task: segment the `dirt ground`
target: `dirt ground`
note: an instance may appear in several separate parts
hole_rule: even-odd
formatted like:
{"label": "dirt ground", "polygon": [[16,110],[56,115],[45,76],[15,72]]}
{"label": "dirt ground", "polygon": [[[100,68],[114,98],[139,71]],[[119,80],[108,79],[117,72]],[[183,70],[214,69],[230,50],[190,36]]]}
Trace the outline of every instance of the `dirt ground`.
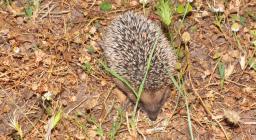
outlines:
{"label": "dirt ground", "polygon": [[[33,14],[31,14],[31,0],[13,0],[9,1],[5,0],[1,2],[0,13],[0,139],[45,139],[49,137],[56,140],[69,139],[134,139],[129,130],[128,125],[133,106],[129,105],[127,110],[120,111],[127,99],[115,85],[110,74],[106,72],[100,63],[104,58],[102,51],[98,44],[107,25],[117,16],[129,10],[133,10],[143,14],[143,5],[137,0],[116,0],[108,1],[113,6],[109,11],[103,11],[100,7],[102,1],[94,0],[42,0],[37,7],[33,4]],[[189,68],[185,69],[184,80],[192,123],[193,137],[198,140],[223,140],[227,139],[240,140],[256,140],[256,57],[255,53],[256,47],[256,0],[248,0],[210,1],[197,0],[192,3],[193,10],[186,16],[181,27],[180,23],[183,16],[174,12],[171,26],[169,27],[173,35],[173,47],[179,50],[180,64],[184,66],[189,63]],[[139,135],[138,139],[175,139],[182,140],[191,139],[188,126],[186,105],[183,98],[174,87],[171,96],[165,104],[156,122],[151,122],[143,112],[139,111],[137,124]],[[160,19],[155,11],[156,1],[152,1],[145,6],[146,16],[160,24]],[[184,44],[181,37],[184,32],[188,32],[191,38],[187,45],[189,55],[184,53]],[[57,115],[60,110],[64,112],[59,121],[49,129],[52,117]],[[225,78],[223,88],[220,83],[221,79],[219,58],[225,69]],[[235,34],[231,27],[235,22],[241,26]],[[217,9],[224,5],[223,13],[216,13],[212,9]],[[187,2],[181,0],[173,3],[177,4]],[[215,23],[223,16],[219,26]]]}

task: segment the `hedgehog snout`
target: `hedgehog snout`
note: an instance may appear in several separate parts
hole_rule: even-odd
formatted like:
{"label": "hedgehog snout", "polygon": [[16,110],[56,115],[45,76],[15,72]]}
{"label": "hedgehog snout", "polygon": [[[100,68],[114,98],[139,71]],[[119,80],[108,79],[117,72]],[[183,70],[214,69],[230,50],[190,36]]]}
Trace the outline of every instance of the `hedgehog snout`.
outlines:
{"label": "hedgehog snout", "polygon": [[152,106],[151,108],[145,108],[145,106],[143,106],[142,109],[144,110],[151,121],[155,121],[157,119],[159,112],[160,114],[161,107],[160,106],[155,108],[155,109],[152,110]]}
{"label": "hedgehog snout", "polygon": [[161,109],[165,102],[169,96],[170,89],[168,86],[154,91],[152,90],[147,90],[143,93],[142,94],[140,103],[140,107],[146,112],[148,117],[149,117],[151,121],[155,121],[156,120],[158,115],[161,111]]}

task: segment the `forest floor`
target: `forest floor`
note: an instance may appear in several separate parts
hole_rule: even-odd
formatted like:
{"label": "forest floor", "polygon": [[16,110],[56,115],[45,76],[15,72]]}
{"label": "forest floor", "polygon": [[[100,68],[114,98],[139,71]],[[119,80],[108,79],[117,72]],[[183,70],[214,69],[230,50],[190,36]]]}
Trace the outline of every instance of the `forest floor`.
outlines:
{"label": "forest floor", "polygon": [[[101,48],[98,44],[106,27],[114,18],[128,10],[132,10],[143,14],[160,25],[161,19],[156,12],[157,1],[151,0],[145,7],[137,0],[109,0],[104,2],[96,0],[41,0],[26,0],[22,1],[10,0],[0,1],[0,139],[44,139],[48,138],[55,139],[135,139],[135,135],[129,129],[133,105],[129,105],[128,110],[122,110],[122,105],[128,100],[115,85],[110,74],[109,75],[99,62],[104,58]],[[138,139],[175,139],[184,140],[193,138],[199,140],[223,140],[227,139],[242,140],[256,140],[256,4],[255,0],[204,1],[198,0],[191,3],[192,9],[188,9],[189,13],[183,18],[186,1],[181,0],[172,2],[173,14],[169,28],[173,36],[171,43],[178,55],[181,68],[177,68],[184,78],[183,89],[186,93],[186,97],[180,95],[174,86],[170,97],[163,107],[156,122],[151,122],[142,110],[138,111],[137,125]],[[190,39],[186,44],[182,39],[183,33],[188,33]],[[190,126],[192,126],[192,133],[189,132]],[[192,121],[187,121],[189,115]],[[187,112],[186,103],[188,107],[189,113]]]}

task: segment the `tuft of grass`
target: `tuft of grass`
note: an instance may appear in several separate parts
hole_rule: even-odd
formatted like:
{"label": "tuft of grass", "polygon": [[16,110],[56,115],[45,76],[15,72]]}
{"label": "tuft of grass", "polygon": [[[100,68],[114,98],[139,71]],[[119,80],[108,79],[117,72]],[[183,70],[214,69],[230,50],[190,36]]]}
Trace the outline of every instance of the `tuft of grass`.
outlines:
{"label": "tuft of grass", "polygon": [[104,131],[102,127],[102,124],[96,120],[96,119],[93,115],[89,120],[89,122],[92,122],[96,127],[95,131],[97,135],[101,137],[102,138],[104,138]]}
{"label": "tuft of grass", "polygon": [[186,92],[184,83],[182,79],[183,78],[177,78],[179,79],[177,83],[177,80],[172,76],[171,75],[171,79],[173,83],[178,91],[180,95],[182,95],[185,101],[186,108],[187,114],[187,118],[189,130],[189,132],[191,140],[194,140],[193,132],[192,128],[192,124],[190,112],[189,106],[187,98],[187,92]]}
{"label": "tuft of grass", "polygon": [[24,11],[26,16],[30,18],[33,16],[34,20],[35,19],[38,13],[40,6],[40,0],[28,0],[27,3],[27,5],[24,10],[26,11]]}
{"label": "tuft of grass", "polygon": [[172,23],[172,19],[173,13],[172,8],[170,4],[170,1],[168,0],[159,0],[159,1],[156,6],[156,12],[160,17],[162,22],[167,26],[168,26]]}
{"label": "tuft of grass", "polygon": [[104,12],[110,11],[112,8],[112,4],[110,2],[104,1],[100,4],[100,10]]}
{"label": "tuft of grass", "polygon": [[87,51],[90,55],[91,54],[95,53],[95,51],[94,47],[90,45],[90,46],[87,47]]}
{"label": "tuft of grass", "polygon": [[10,6],[12,1],[13,0],[4,0],[4,4],[8,6]]}
{"label": "tuft of grass", "polygon": [[248,63],[251,69],[252,68],[255,72],[256,70],[256,58],[253,57],[249,59]]}
{"label": "tuft of grass", "polygon": [[82,65],[82,69],[88,74],[91,74],[92,70],[92,66],[88,61],[84,61]]}
{"label": "tuft of grass", "polygon": [[120,107],[117,111],[117,117],[113,123],[111,129],[109,133],[110,140],[115,140],[115,137],[118,131],[121,127],[122,124],[124,120],[124,113],[122,109]]}
{"label": "tuft of grass", "polygon": [[10,122],[7,124],[14,129],[15,129],[15,130],[18,134],[21,140],[22,138],[23,140],[23,132],[20,124],[19,123],[16,115],[14,115],[13,118],[9,118]]}

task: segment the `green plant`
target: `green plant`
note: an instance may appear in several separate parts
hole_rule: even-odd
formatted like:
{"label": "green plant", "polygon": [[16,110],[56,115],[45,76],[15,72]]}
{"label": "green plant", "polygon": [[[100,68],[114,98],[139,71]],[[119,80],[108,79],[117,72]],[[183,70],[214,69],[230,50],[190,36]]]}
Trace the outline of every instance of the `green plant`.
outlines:
{"label": "green plant", "polygon": [[13,118],[8,119],[11,121],[7,124],[10,126],[14,129],[15,129],[15,132],[16,130],[18,134],[21,139],[23,139],[23,132],[20,124],[19,123],[17,118],[15,114],[14,114]]}
{"label": "green plant", "polygon": [[8,6],[10,6],[12,1],[13,0],[4,0],[4,4]]}
{"label": "green plant", "polygon": [[190,3],[189,4],[189,0],[185,5],[183,4],[178,4],[177,9],[176,7],[176,12],[183,15],[182,21],[184,21],[186,15],[191,12],[193,8],[192,7]]}
{"label": "green plant", "polygon": [[84,63],[82,65],[83,70],[88,74],[90,74],[92,72],[92,68],[91,64],[87,61],[84,61]]}
{"label": "green plant", "polygon": [[63,113],[62,109],[58,109],[60,110],[48,120],[47,127],[47,131],[45,135],[45,139],[48,140],[50,139],[51,132],[57,125],[60,121],[63,115]]}
{"label": "green plant", "polygon": [[249,59],[248,63],[251,69],[252,68],[255,72],[256,70],[256,58],[253,58],[253,57]]}
{"label": "green plant", "polygon": [[220,30],[221,32],[222,30],[222,26],[221,25],[224,20],[225,17],[226,16],[222,15],[222,13],[216,13],[215,16],[214,25],[216,25]]}
{"label": "green plant", "polygon": [[245,24],[246,18],[243,16],[241,16],[237,14],[233,14],[231,15],[230,15],[233,22],[238,22],[242,25],[244,26]]}
{"label": "green plant", "polygon": [[192,123],[190,113],[189,104],[187,98],[187,93],[185,89],[185,85],[183,80],[184,79],[180,77],[176,78],[179,80],[177,80],[172,76],[171,75],[171,79],[174,85],[178,91],[181,96],[183,96],[185,102],[187,114],[187,118],[189,130],[189,132],[191,140],[194,140],[193,132],[192,127]]}
{"label": "green plant", "polygon": [[116,135],[118,131],[121,127],[122,124],[124,120],[123,121],[124,117],[124,113],[122,109],[120,107],[117,111],[117,117],[113,123],[111,129],[109,133],[110,140],[114,140]]}
{"label": "green plant", "polygon": [[159,0],[159,1],[156,6],[156,12],[160,17],[162,22],[167,26],[169,26],[170,25],[172,21],[172,17],[173,13],[171,5],[170,6],[170,1],[168,0]]}
{"label": "green plant", "polygon": [[224,63],[223,63],[219,60],[218,64],[218,68],[221,81],[220,80],[220,85],[223,90],[224,85],[225,75],[225,67]]}
{"label": "green plant", "polygon": [[25,15],[29,17],[31,17],[37,15],[39,9],[40,1],[41,0],[27,0],[27,5],[24,10],[25,10]]}
{"label": "green plant", "polygon": [[102,139],[104,136],[104,131],[102,127],[102,124],[96,121],[96,119],[93,115],[89,120],[89,122],[92,122],[96,127],[95,132],[96,130],[96,134],[100,136]]}
{"label": "green plant", "polygon": [[106,12],[111,10],[112,8],[112,4],[110,2],[104,1],[100,4],[100,10]]}
{"label": "green plant", "polygon": [[95,51],[95,50],[93,46],[88,46],[87,48],[87,52],[91,54],[96,52]]}
{"label": "green plant", "polygon": [[255,48],[256,48],[256,29],[252,30],[250,30],[250,34],[252,37],[252,43]]}

